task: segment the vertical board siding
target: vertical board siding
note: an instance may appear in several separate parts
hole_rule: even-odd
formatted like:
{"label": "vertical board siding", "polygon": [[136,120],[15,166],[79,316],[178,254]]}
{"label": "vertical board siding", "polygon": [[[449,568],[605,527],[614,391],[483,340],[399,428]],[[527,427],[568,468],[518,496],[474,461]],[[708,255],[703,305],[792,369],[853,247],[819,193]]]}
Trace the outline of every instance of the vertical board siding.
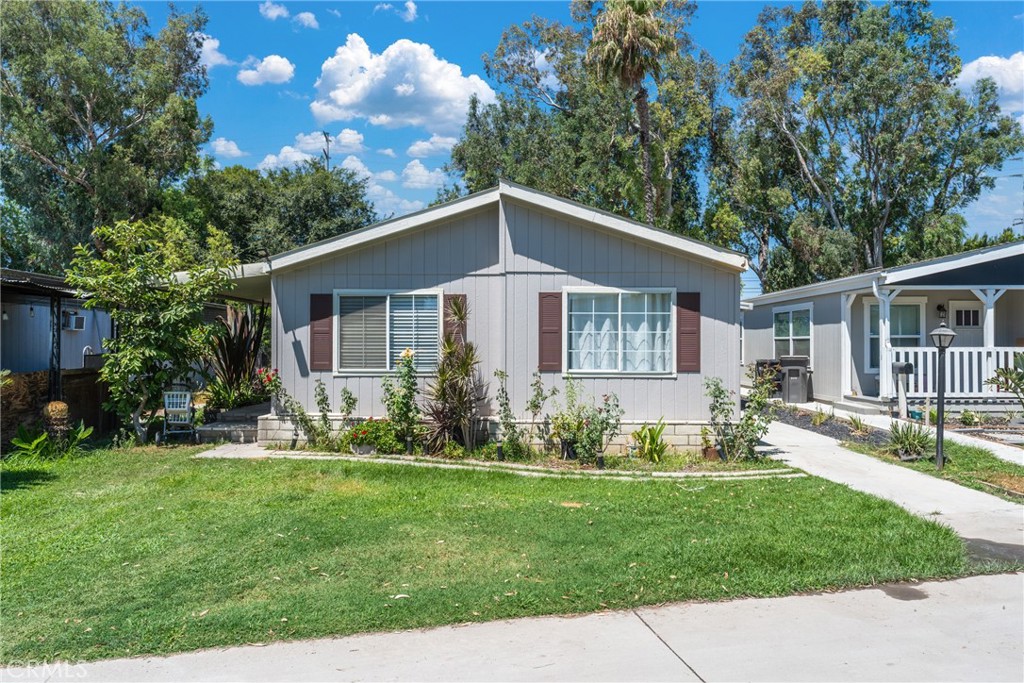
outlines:
{"label": "vertical board siding", "polygon": [[[719,375],[729,389],[739,390],[739,275],[657,247],[566,220],[513,201],[503,200],[501,204],[439,225],[275,274],[273,288],[275,305],[274,348],[284,387],[313,411],[312,379],[296,359],[295,342],[305,346],[308,294],[344,289],[390,290],[440,288],[450,294],[465,294],[469,308],[467,339],[477,345],[481,356],[480,372],[489,389],[488,413],[494,411],[494,371],[500,369],[509,373],[508,389],[513,408],[524,417],[532,376],[539,364],[540,292],[561,292],[565,286],[671,287],[680,292],[701,293],[701,372],[664,377],[613,377],[585,378],[584,387],[589,394],[617,393],[628,420],[707,420],[708,413],[703,391],[703,376]],[[358,416],[383,416],[379,376],[338,376],[320,372],[335,406],[342,387],[347,387],[359,398]],[[562,373],[544,373],[545,386],[565,387]]]}

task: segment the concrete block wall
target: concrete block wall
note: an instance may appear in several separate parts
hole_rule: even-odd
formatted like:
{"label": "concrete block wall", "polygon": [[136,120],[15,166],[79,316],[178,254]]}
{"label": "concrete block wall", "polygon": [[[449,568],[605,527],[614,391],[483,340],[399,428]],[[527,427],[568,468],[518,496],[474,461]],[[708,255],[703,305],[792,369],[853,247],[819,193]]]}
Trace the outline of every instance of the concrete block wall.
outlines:
{"label": "concrete block wall", "polygon": [[[278,444],[295,447],[305,443],[304,435],[290,416],[265,415],[258,419],[257,441],[265,445]],[[707,423],[688,421],[665,422],[666,427],[662,438],[674,448],[681,450],[698,450],[701,446],[701,429]],[[611,443],[608,449],[610,453],[626,452],[630,439],[630,435],[645,423],[632,421],[622,421],[621,432]],[[499,431],[499,422],[493,418],[484,418],[484,427],[490,440],[496,439]],[[331,415],[332,429],[341,430],[344,425],[341,415]],[[538,448],[544,446],[544,442],[535,438],[533,445]],[[529,421],[518,421],[525,431],[529,429]],[[313,420],[318,416],[312,414]]]}

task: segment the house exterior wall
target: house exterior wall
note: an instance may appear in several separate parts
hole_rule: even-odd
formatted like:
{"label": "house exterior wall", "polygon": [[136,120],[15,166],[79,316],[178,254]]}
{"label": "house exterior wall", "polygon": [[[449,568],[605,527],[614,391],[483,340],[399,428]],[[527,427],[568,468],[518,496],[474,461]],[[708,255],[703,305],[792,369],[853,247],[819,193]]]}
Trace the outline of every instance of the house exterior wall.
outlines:
{"label": "house exterior wall", "polygon": [[[469,308],[467,339],[477,345],[481,358],[481,375],[489,384],[487,412],[496,413],[494,370],[506,370],[511,406],[524,417],[531,379],[538,362],[538,293],[568,286],[672,287],[681,292],[701,292],[701,372],[660,377],[587,377],[582,381],[587,392],[595,396],[614,391],[620,398],[626,424],[664,419],[671,424],[704,421],[709,417],[702,387],[704,376],[720,375],[728,389],[739,389],[739,273],[585,225],[573,222],[530,206],[504,199],[499,204],[355,250],[282,270],[272,275],[273,325],[273,363],[280,370],[283,387],[310,411],[316,411],[313,392],[316,379],[324,381],[334,404],[345,386],[358,398],[357,415],[383,417],[381,373],[350,377],[309,370],[309,294],[330,293],[337,289],[370,289],[396,291],[435,288],[466,295]],[[565,386],[562,373],[543,373],[545,386]],[[679,430],[693,433],[694,445],[699,444],[699,428]]]}
{"label": "house exterior wall", "polygon": [[[847,361],[842,354],[842,319],[840,294],[829,294],[813,297],[800,297],[780,302],[757,305],[745,313],[744,358],[748,364],[760,358],[774,357],[773,309],[809,302],[813,303],[812,330],[812,379],[814,398],[834,402],[842,399],[842,364]],[[852,360],[851,389],[857,396],[879,396],[878,371],[869,371],[866,366],[866,306],[877,301],[873,294],[855,294],[850,313],[851,342],[850,353]],[[901,291],[894,303],[899,304],[908,300],[921,301],[924,308],[924,345],[930,345],[927,334],[940,325],[937,305],[944,304],[948,312],[947,324],[953,328],[952,309],[954,302],[981,303],[970,289],[938,290],[916,290],[908,288]],[[1024,346],[1024,290],[1009,290],[995,304],[995,346]],[[981,327],[969,330],[959,329],[955,347],[983,346]]]}
{"label": "house exterior wall", "polygon": [[[0,346],[0,367],[16,373],[47,370],[49,366],[51,330],[50,325],[50,303],[48,299],[14,295],[4,299],[3,307],[9,319],[0,323],[2,342]],[[106,311],[84,309],[79,301],[63,300],[62,310],[73,310],[85,317],[85,328],[80,331],[61,330],[61,368],[66,369],[83,369],[83,350],[90,346],[94,353],[102,352],[102,339],[110,335],[110,316]]]}
{"label": "house exterior wall", "polygon": [[836,293],[816,296],[795,298],[782,303],[755,305],[752,310],[745,312],[744,347],[744,359],[748,367],[760,359],[776,358],[774,346],[774,309],[797,307],[802,304],[808,304],[812,307],[811,322],[811,394],[816,399],[832,401],[840,399],[841,367],[835,360],[841,347],[842,321],[841,296]]}

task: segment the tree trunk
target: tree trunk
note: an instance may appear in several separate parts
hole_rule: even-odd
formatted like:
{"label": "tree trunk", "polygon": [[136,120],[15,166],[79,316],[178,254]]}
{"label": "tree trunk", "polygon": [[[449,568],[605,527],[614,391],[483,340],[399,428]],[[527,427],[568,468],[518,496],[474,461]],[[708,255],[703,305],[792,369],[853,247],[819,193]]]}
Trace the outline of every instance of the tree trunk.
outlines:
{"label": "tree trunk", "polygon": [[653,225],[655,221],[655,193],[652,179],[650,147],[650,114],[648,104],[648,94],[646,88],[641,85],[638,89],[634,100],[636,104],[640,129],[640,140],[644,189],[644,205],[646,222]]}
{"label": "tree trunk", "polygon": [[148,399],[148,394],[144,393],[142,398],[135,409],[132,414],[132,422],[138,444],[145,444],[147,439],[148,425],[142,423],[141,416]]}

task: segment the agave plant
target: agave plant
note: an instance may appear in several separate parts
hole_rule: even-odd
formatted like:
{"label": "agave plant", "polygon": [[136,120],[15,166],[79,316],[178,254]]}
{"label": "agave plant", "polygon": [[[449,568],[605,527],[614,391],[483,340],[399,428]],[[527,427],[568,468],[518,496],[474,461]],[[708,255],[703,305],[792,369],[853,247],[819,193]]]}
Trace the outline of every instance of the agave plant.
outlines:
{"label": "agave plant", "polygon": [[219,328],[216,332],[211,363],[216,382],[235,392],[243,393],[256,385],[258,369],[262,355],[263,338],[267,317],[267,309],[263,306],[255,307],[247,306],[244,310],[226,319],[218,317],[217,321]]}

